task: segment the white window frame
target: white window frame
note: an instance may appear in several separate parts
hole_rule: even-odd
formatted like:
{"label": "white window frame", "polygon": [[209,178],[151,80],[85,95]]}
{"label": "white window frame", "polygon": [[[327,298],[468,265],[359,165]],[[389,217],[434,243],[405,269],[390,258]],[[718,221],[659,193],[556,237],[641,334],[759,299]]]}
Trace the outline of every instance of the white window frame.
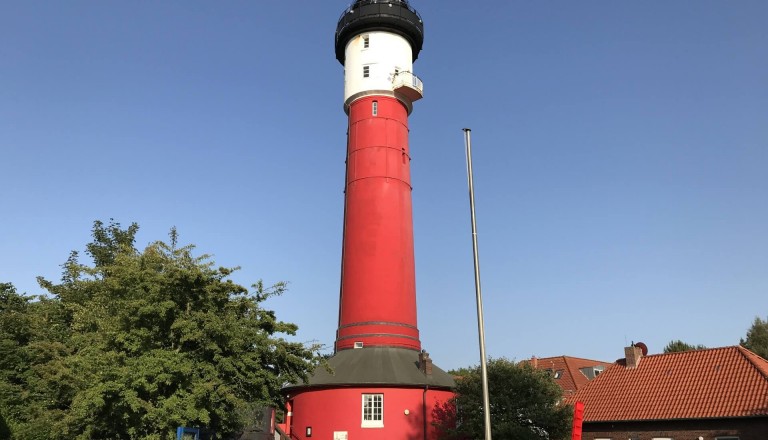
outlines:
{"label": "white window frame", "polygon": [[377,116],[378,114],[378,101],[374,100],[373,102],[372,100],[372,116]]}
{"label": "white window frame", "polygon": [[[384,395],[380,393],[369,393],[365,394],[362,394],[361,409],[361,428],[384,428],[383,413],[383,400]],[[365,414],[367,409],[369,410],[369,414]]]}

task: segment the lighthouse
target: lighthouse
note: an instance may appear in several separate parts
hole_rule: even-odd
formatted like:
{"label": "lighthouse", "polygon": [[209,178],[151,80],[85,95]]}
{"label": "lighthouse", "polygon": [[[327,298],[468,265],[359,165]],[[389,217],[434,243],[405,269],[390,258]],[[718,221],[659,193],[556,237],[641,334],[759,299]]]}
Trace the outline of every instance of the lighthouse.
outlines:
{"label": "lighthouse", "polygon": [[417,321],[410,164],[411,158],[408,119],[414,103],[423,97],[423,83],[413,72],[413,64],[422,49],[425,29],[420,14],[405,0],[356,0],[339,18],[335,35],[335,56],[344,68],[344,110],[348,117],[346,156],[345,198],[338,322],[333,356],[328,361],[331,371],[319,368],[307,383],[284,387],[286,398],[285,430],[291,439],[316,438],[334,440],[435,439],[437,434],[432,424],[435,409],[452,398],[453,379],[435,365],[421,345]]}

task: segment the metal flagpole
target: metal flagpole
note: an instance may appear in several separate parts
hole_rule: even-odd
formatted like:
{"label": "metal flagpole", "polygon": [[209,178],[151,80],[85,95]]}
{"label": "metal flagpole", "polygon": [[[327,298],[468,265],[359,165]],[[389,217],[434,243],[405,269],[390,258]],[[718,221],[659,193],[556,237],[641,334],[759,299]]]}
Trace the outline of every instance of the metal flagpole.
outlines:
{"label": "metal flagpole", "polygon": [[485,348],[484,322],[480,279],[477,234],[474,199],[471,147],[471,130],[468,128],[464,128],[466,151],[467,171],[471,219],[474,264],[475,284],[477,309],[477,313],[481,366],[481,371],[483,398],[485,440],[492,440],[491,431],[490,411],[486,354]]}

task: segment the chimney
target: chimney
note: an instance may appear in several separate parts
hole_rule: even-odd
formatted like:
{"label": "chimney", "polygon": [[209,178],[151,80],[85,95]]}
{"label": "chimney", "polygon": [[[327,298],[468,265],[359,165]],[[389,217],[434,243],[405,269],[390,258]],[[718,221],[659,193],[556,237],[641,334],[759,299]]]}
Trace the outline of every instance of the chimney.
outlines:
{"label": "chimney", "polygon": [[626,368],[631,369],[637,368],[641,359],[643,355],[642,348],[637,346],[637,345],[633,343],[628,347],[624,347],[625,354]]}
{"label": "chimney", "polygon": [[538,365],[538,359],[534,354],[531,359],[531,364],[534,369],[536,369]]}
{"label": "chimney", "polygon": [[419,354],[419,368],[421,372],[428,376],[432,376],[432,361],[428,353],[423,349]]}

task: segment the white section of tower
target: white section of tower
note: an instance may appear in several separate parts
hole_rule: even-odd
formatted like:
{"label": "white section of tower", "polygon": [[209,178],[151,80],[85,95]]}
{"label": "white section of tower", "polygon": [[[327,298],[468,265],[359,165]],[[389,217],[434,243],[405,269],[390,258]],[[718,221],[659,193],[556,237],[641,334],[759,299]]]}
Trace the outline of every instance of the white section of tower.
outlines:
{"label": "white section of tower", "polygon": [[412,48],[406,39],[397,34],[384,31],[373,31],[358,34],[348,42],[345,49],[344,79],[345,83],[344,101],[347,106],[354,100],[360,97],[375,94],[393,95],[393,81],[397,72],[412,72]]}

